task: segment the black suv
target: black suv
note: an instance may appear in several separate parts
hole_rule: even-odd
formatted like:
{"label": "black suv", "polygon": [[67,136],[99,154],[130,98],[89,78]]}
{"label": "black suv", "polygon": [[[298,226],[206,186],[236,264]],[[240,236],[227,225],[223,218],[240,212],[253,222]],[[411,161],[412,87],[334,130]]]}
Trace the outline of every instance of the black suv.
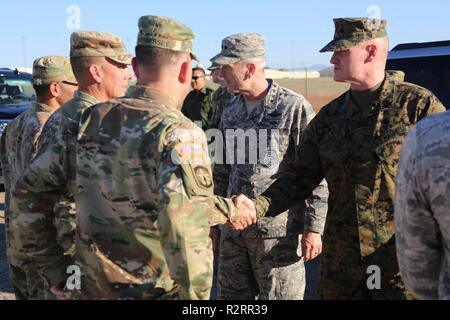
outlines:
{"label": "black suv", "polygon": [[[0,68],[0,135],[2,134],[5,128],[10,121],[29,108],[32,102],[36,101],[36,95],[32,83],[32,74],[19,72],[17,69],[14,70],[6,68]],[[0,184],[3,184],[3,177],[0,169]]]}
{"label": "black suv", "polygon": [[389,70],[402,70],[405,74],[405,81],[417,84],[430,90],[438,97],[447,109],[450,109],[450,41],[440,41],[438,42],[412,43],[402,44],[398,45],[391,50],[389,54],[387,68]]}

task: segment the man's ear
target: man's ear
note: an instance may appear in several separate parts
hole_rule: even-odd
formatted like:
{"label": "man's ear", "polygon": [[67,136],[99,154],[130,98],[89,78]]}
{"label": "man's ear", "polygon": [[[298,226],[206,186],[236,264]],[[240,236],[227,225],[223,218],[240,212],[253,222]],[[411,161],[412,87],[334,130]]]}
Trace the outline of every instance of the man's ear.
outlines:
{"label": "man's ear", "polygon": [[245,75],[245,79],[249,79],[255,74],[256,70],[256,65],[253,63],[248,63],[246,66],[247,70]]}
{"label": "man's ear", "polygon": [[186,59],[188,60],[183,61],[180,68],[178,80],[179,80],[179,82],[183,84],[187,82],[191,83],[192,73],[192,60],[190,59]]}
{"label": "man's ear", "polygon": [[89,71],[91,75],[91,76],[97,83],[101,83],[103,78],[103,72],[101,66],[97,64],[93,64],[89,67]]}
{"label": "man's ear", "polygon": [[368,62],[372,62],[377,55],[378,51],[378,48],[376,44],[371,44],[366,47],[367,52],[367,56],[366,63]]}
{"label": "man's ear", "polygon": [[61,95],[61,90],[62,90],[58,83],[51,83],[49,86],[49,91],[52,97],[55,98],[59,97],[60,93]]}
{"label": "man's ear", "polygon": [[133,56],[132,61],[132,68],[137,79],[141,78],[140,77],[138,62],[135,56],[134,58]]}

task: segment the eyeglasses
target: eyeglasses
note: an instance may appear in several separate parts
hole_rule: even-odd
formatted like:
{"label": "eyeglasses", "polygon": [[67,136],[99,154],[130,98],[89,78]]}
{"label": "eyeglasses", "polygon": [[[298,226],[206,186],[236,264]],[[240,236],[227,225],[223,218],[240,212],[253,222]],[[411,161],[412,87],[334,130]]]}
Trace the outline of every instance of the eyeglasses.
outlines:
{"label": "eyeglasses", "polygon": [[192,79],[193,80],[195,81],[199,79],[199,78],[203,78],[206,76],[193,76]]}

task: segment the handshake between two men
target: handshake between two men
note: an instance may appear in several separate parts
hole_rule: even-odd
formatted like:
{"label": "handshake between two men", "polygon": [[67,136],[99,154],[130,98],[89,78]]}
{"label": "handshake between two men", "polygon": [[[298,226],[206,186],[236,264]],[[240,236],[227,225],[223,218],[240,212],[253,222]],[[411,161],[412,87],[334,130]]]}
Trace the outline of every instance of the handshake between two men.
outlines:
{"label": "handshake between two men", "polygon": [[[243,230],[255,223],[256,223],[257,219],[256,209],[253,201],[244,195],[242,193],[241,195],[232,197],[233,202],[238,210],[238,216],[234,221],[228,223],[236,230]],[[301,243],[302,255],[305,261],[314,260],[322,251],[322,241],[320,233],[305,230],[302,235]]]}

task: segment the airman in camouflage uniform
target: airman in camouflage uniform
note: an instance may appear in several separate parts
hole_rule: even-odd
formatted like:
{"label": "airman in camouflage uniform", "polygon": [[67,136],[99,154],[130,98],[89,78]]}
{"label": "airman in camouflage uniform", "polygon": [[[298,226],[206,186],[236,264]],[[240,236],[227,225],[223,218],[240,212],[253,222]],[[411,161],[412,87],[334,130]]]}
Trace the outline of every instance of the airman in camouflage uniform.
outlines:
{"label": "airman in camouflage uniform", "polygon": [[186,26],[169,18],[154,16],[144,16],[139,19],[139,31],[136,50],[136,58],[132,64],[138,79],[137,85],[130,87],[125,97],[97,105],[86,111],[81,124],[77,150],[77,190],[76,199],[78,223],[77,259],[85,276],[82,285],[83,294],[88,298],[125,299],[167,299],[177,297],[184,299],[209,299],[212,279],[212,249],[209,237],[210,225],[245,219],[244,223],[254,222],[248,216],[248,211],[242,212],[235,207],[232,200],[214,196],[210,163],[205,133],[181,113],[181,104],[189,90],[191,74],[193,32]]}
{"label": "airman in camouflage uniform", "polygon": [[[38,152],[38,142],[43,126],[52,113],[72,97],[77,87],[77,82],[72,72],[70,61],[66,58],[61,56],[45,56],[35,60],[33,64],[33,84],[37,94],[37,101],[25,112],[21,114],[9,124],[2,138],[2,166],[5,170],[5,186],[6,220],[8,261],[10,265],[12,282],[17,299],[45,299],[45,290],[43,281],[27,260],[21,258],[20,251],[16,251],[15,222],[18,212],[11,212],[9,207],[11,187],[22,174]],[[24,265],[28,265],[25,270]]]}
{"label": "airman in camouflage uniform", "polygon": [[450,300],[450,200],[449,193],[450,161],[450,112],[439,114],[419,122],[406,138],[400,157],[399,169],[396,179],[395,217],[397,253],[401,274],[406,287],[419,299],[441,299]]}
{"label": "airman in camouflage uniform", "polygon": [[[256,197],[266,190],[286,167],[290,163],[295,160],[295,151],[304,130],[315,114],[311,105],[301,96],[280,86],[272,80],[267,80],[264,75],[265,48],[263,35],[254,33],[240,33],[225,38],[222,42],[222,52],[210,60],[222,66],[222,76],[231,90],[245,92],[238,95],[225,107],[220,127],[225,138],[224,149],[227,159],[225,166],[230,169],[225,171],[216,163],[215,178],[218,183],[216,193],[230,196],[242,193],[249,197]],[[328,192],[324,186],[306,201],[301,202],[295,207],[274,218],[261,219],[253,226],[241,232],[236,232],[226,227],[221,228],[220,262],[219,269],[219,299],[298,299],[303,299],[305,287],[305,271],[304,262],[301,258],[299,236],[304,229],[319,233],[323,231],[325,220]],[[245,73],[246,82],[234,75]],[[246,88],[261,88],[256,92]],[[248,105],[254,106],[249,113]]]}
{"label": "airman in camouflage uniform", "polygon": [[[37,266],[42,276],[46,279],[47,287],[56,292],[64,286],[67,266],[73,264],[73,257],[63,254],[74,242],[75,214],[73,204],[74,200],[76,171],[75,164],[76,159],[75,148],[79,122],[82,112],[88,107],[124,93],[131,77],[127,65],[131,63],[131,57],[120,38],[107,33],[84,31],[77,31],[72,34],[70,55],[73,69],[79,84],[79,90],[72,99],[52,115],[47,122],[40,138],[40,151],[13,190],[12,204],[20,214],[17,227],[18,237],[21,242],[18,250],[22,251],[23,256]],[[71,208],[67,208],[67,203],[72,204]]]}
{"label": "airman in camouflage uniform", "polygon": [[[327,180],[330,193],[327,219],[324,233],[321,271],[320,296],[325,299],[398,299],[411,297],[406,291],[400,277],[396,255],[393,201],[395,189],[394,180],[396,174],[400,148],[409,130],[419,121],[428,115],[443,111],[444,107],[434,95],[424,88],[400,81],[384,73],[388,47],[384,20],[359,18],[355,19],[335,19],[336,31],[334,40],[321,51],[334,51],[331,61],[335,66],[335,81],[351,82],[351,89],[325,106],[311,122],[305,131],[296,158],[285,171],[283,176],[273,183],[270,188],[254,201],[259,217],[273,216],[293,206],[301,199],[306,199],[323,178]],[[371,266],[379,267],[381,287],[370,281],[373,274]]]}
{"label": "airman in camouflage uniform", "polygon": [[186,97],[181,110],[184,115],[192,121],[201,123],[202,129],[206,131],[208,128],[208,124],[212,116],[214,111],[212,102],[212,98],[214,90],[206,85],[206,81],[205,70],[200,67],[193,68],[192,85],[193,90]]}

